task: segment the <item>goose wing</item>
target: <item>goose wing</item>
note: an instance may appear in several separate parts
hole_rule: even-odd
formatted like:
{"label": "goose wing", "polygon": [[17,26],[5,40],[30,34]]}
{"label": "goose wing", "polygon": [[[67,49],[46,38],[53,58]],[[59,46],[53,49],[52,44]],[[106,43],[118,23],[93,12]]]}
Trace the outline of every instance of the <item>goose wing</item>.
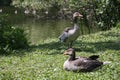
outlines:
{"label": "goose wing", "polygon": [[97,60],[92,60],[85,58],[87,59],[82,59],[78,58],[78,59],[74,61],[74,65],[78,67],[82,70],[85,71],[91,71],[96,68],[102,65],[104,63]]}
{"label": "goose wing", "polygon": [[89,57],[89,59],[94,60],[95,60],[100,57],[98,56],[100,55],[93,55]]}
{"label": "goose wing", "polygon": [[71,27],[67,27],[59,37],[59,40],[62,42],[66,42],[66,41],[70,35],[69,34],[69,30],[74,29]]}

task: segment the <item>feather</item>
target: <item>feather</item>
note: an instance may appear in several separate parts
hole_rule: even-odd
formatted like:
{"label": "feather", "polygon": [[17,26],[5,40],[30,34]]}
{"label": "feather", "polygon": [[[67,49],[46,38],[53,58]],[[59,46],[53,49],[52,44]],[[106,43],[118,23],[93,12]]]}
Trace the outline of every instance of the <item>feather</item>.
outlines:
{"label": "feather", "polygon": [[78,16],[82,17],[80,13],[76,12],[73,14],[73,21],[74,25],[71,27],[66,28],[62,34],[61,34],[59,38],[60,42],[65,42],[68,46],[68,48],[72,47],[73,42],[79,37],[80,33],[79,26],[77,26],[77,20],[78,18],[76,17],[80,17]]}
{"label": "feather", "polygon": [[100,57],[98,56],[100,55],[93,55],[89,57],[90,59],[95,60]]}
{"label": "feather", "polygon": [[61,34],[59,38],[60,42],[65,42],[68,37],[68,36],[67,32],[65,32]]}

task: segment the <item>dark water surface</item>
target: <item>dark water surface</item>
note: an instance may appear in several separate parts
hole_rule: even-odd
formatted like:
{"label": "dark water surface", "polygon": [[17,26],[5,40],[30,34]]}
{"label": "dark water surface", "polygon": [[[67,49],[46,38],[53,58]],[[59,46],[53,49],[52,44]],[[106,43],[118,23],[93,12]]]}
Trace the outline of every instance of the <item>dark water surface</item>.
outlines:
{"label": "dark water surface", "polygon": [[[47,19],[42,20],[34,17],[29,16],[24,13],[24,10],[17,9],[12,7],[0,7],[1,10],[2,8],[2,12],[0,12],[0,14],[6,13],[8,14],[8,18],[9,22],[13,24],[15,26],[25,29],[25,30],[28,34],[30,42],[32,42],[34,45],[34,43],[38,43],[41,40],[45,40],[49,38],[58,38],[59,36],[66,27],[71,27],[72,25],[72,21],[70,20],[51,20],[53,19],[45,20]],[[88,34],[88,28],[80,24],[79,25],[81,29],[81,35],[86,34]],[[99,31],[98,28],[94,27],[92,28],[91,29],[91,33]],[[17,11],[17,13],[14,12]]]}

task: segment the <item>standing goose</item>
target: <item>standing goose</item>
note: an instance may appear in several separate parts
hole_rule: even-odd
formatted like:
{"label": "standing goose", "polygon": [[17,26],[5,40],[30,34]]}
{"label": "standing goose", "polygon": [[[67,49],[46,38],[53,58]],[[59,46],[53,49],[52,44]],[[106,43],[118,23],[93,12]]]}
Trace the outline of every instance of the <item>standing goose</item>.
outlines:
{"label": "standing goose", "polygon": [[77,24],[78,17],[82,17],[83,15],[82,16],[79,12],[75,12],[73,15],[73,25],[74,23],[73,27],[66,28],[62,34],[60,35],[59,39],[61,42],[65,42],[68,46],[68,48],[71,48],[74,41],[79,37],[80,33],[79,26]]}
{"label": "standing goose", "polygon": [[104,64],[106,64],[111,63],[107,61],[105,62],[101,62],[96,59],[100,57],[97,55],[93,55],[87,58],[85,57],[75,57],[75,50],[71,48],[70,47],[67,51],[66,50],[64,54],[67,55],[71,56],[69,58],[69,59],[64,62],[63,67],[65,70],[70,71],[76,71],[74,72],[79,71],[77,72],[81,71],[84,72],[91,71]]}

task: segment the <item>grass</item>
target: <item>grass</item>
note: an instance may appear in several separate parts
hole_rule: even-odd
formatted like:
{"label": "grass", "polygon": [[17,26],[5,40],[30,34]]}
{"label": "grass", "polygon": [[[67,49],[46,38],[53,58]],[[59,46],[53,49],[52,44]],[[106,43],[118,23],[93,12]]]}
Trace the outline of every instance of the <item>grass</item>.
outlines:
{"label": "grass", "polygon": [[63,70],[63,64],[65,60],[66,60],[68,56],[64,56],[63,53],[66,48],[65,46],[58,42],[58,39],[49,39],[44,41],[40,41],[39,43],[35,45],[31,45],[31,46],[29,49],[25,50],[17,51],[13,54],[5,55],[0,55],[0,80],[119,80],[120,78],[120,29],[118,28],[112,28],[114,29],[104,32],[100,32],[93,34],[80,36],[78,40],[74,43],[74,48],[75,46],[77,56],[87,56],[85,57],[95,54],[101,55],[100,56],[99,60],[102,61],[110,61],[113,63],[104,66],[92,72],[88,72],[84,73],[80,72],[81,73],[76,73],[68,71]]}

